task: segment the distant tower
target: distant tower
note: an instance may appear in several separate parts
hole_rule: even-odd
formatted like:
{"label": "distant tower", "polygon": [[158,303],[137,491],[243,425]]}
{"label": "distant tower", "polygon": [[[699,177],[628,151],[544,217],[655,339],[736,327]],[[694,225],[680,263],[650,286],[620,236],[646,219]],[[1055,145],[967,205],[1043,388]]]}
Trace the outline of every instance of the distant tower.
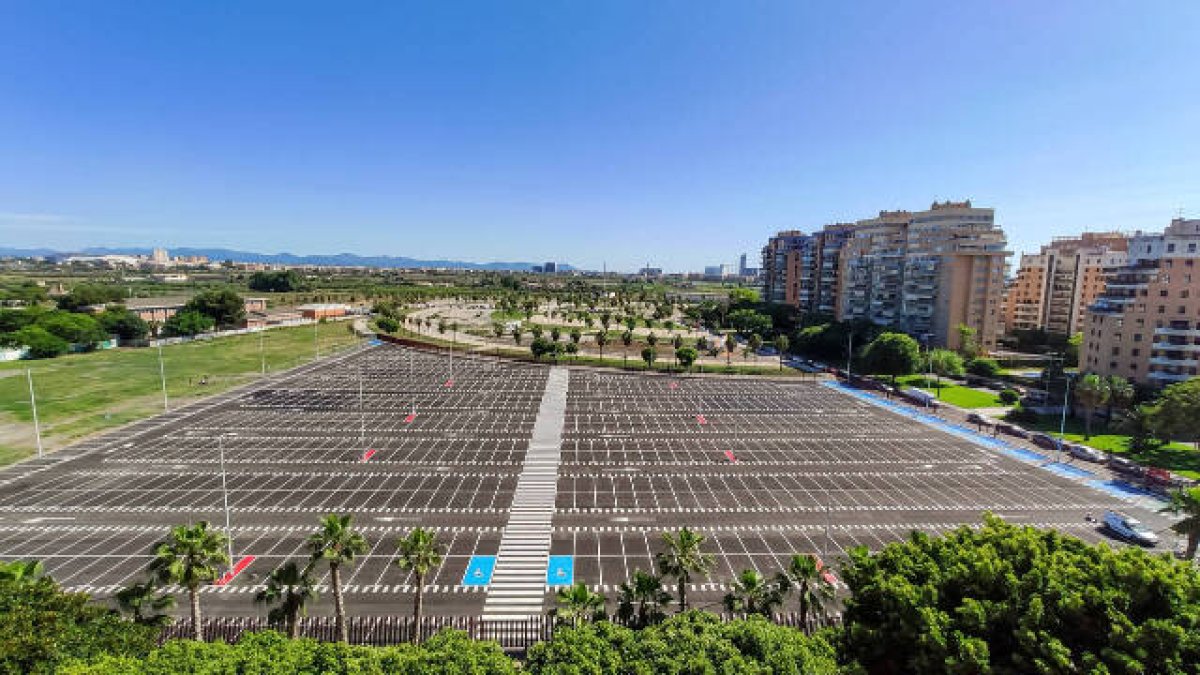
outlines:
{"label": "distant tower", "polygon": [[151,262],[157,265],[166,265],[169,261],[168,251],[163,248],[154,248],[152,252]]}
{"label": "distant tower", "polygon": [[738,273],[741,277],[747,275],[747,254],[743,253],[740,257],[739,262]]}

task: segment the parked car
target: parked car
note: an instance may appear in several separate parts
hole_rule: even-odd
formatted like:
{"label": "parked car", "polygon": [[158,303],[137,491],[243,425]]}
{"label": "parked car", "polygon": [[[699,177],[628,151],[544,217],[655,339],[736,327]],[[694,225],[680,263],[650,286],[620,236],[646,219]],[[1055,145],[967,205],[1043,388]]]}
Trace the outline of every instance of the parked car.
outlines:
{"label": "parked car", "polygon": [[1065,446],[1065,450],[1073,457],[1087,461],[1099,463],[1105,462],[1107,458],[1106,454],[1096,449],[1081,445],[1072,443]]}
{"label": "parked car", "polygon": [[1036,433],[1032,435],[1031,440],[1034,444],[1040,447],[1053,450],[1058,448],[1059,444],[1058,440],[1044,433]]}
{"label": "parked car", "polygon": [[969,413],[966,419],[968,423],[970,423],[982,426],[991,426],[992,423],[988,419],[977,413]]}
{"label": "parked car", "polygon": [[1029,434],[1023,428],[1008,424],[997,424],[997,432],[1023,439],[1029,439]]}
{"label": "parked car", "polygon": [[1159,540],[1158,535],[1136,519],[1115,511],[1110,510],[1105,512],[1103,521],[1104,527],[1117,537],[1145,546],[1156,546]]}
{"label": "parked car", "polygon": [[1107,466],[1115,472],[1136,477],[1142,477],[1145,473],[1145,468],[1135,462],[1126,458],[1114,456],[1108,460]]}

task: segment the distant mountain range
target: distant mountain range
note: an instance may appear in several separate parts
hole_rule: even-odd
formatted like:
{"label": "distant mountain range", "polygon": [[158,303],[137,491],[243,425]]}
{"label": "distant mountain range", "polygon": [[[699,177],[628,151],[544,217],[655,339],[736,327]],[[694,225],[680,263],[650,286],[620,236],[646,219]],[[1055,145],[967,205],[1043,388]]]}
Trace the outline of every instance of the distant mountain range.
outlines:
{"label": "distant mountain range", "polygon": [[[543,263],[520,262],[495,262],[479,263],[451,260],[426,260],[397,256],[364,256],[348,253],[321,255],[298,255],[284,252],[268,254],[219,248],[193,248],[181,247],[168,249],[171,256],[204,256],[213,261],[226,261],[289,265],[351,266],[387,268],[444,268],[497,271],[502,270],[526,271]],[[120,248],[90,247],[75,251],[59,251],[51,249],[24,249],[0,247],[0,256],[27,257],[32,256],[101,255],[137,255],[150,256],[152,248]],[[558,263],[559,271],[571,271],[576,269],[568,264]]]}

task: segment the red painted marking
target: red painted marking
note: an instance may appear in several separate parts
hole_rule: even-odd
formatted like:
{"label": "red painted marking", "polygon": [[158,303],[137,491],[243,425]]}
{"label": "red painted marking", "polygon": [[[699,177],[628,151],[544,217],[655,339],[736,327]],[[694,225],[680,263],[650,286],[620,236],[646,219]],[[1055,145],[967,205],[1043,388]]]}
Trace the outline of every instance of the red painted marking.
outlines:
{"label": "red painted marking", "polygon": [[406,416],[403,420],[405,424],[409,424],[413,422],[416,416],[415,412]]}
{"label": "red painted marking", "polygon": [[673,390],[678,389],[678,383],[676,382],[671,382],[669,386],[669,388]]}
{"label": "red painted marking", "polygon": [[244,556],[224,575],[214,582],[214,586],[224,586],[231,582],[255,560],[256,556]]}
{"label": "red painted marking", "polygon": [[699,414],[695,416],[697,420],[700,425],[704,425],[708,423],[704,415],[699,415]]}
{"label": "red painted marking", "polygon": [[368,449],[364,454],[362,458],[362,462],[365,462],[371,459],[376,453],[376,449]]}
{"label": "red painted marking", "polygon": [[449,388],[453,386],[454,382],[453,378],[449,379],[445,382],[444,387]]}
{"label": "red painted marking", "polygon": [[724,453],[727,459],[732,463],[737,463],[737,459],[735,455],[729,450],[725,450]]}
{"label": "red painted marking", "polygon": [[840,582],[837,576],[827,567],[824,564],[819,557],[815,557],[818,569],[825,581],[834,586],[838,586]]}

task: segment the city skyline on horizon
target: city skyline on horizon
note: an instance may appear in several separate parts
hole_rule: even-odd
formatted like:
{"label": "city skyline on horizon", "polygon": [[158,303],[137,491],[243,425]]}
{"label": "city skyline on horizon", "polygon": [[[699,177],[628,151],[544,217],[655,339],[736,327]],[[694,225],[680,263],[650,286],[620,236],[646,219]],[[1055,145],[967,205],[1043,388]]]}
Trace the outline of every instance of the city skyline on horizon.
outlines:
{"label": "city skyline on horizon", "polygon": [[482,262],[563,260],[583,269],[635,271],[648,262],[669,271],[695,271],[748,254],[753,267],[765,239],[782,230],[816,231],[826,223],[870,218],[881,209],[920,209],[947,198],[995,208],[1015,262],[1051,238],[1086,231],[1161,231],[1174,216],[1200,214],[1200,141],[1191,126],[1200,112],[1200,74],[1189,68],[1190,28],[1200,20],[1200,6],[1141,7],[1082,3],[945,6],[938,3],[805,6],[769,1],[752,10],[724,4],[614,2],[592,7],[551,8],[535,3],[457,5],[338,14],[319,4],[246,6],[236,16],[215,7],[179,8],[118,3],[67,10],[30,3],[14,7],[0,35],[0,144],[0,238],[10,247],[72,249],[90,246],[224,248],[305,255],[340,252]]}

